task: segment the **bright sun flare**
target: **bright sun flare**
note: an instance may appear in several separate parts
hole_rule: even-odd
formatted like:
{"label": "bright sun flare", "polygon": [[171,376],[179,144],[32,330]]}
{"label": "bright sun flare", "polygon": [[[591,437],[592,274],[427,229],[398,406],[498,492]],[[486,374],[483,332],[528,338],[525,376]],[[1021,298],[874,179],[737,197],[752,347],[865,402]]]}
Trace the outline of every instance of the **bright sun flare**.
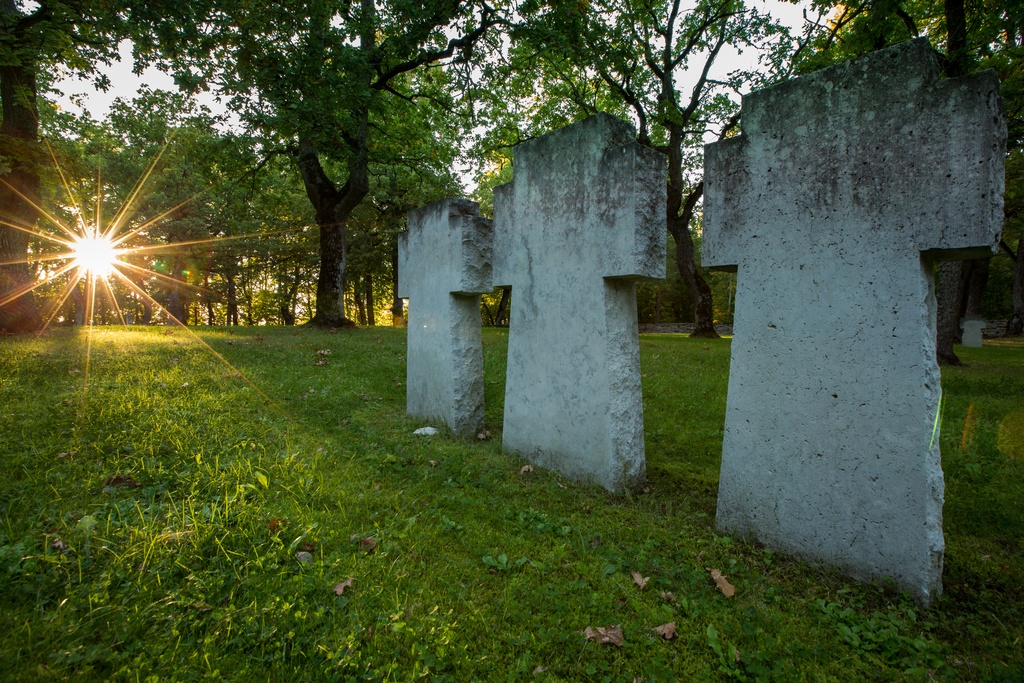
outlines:
{"label": "bright sun flare", "polygon": [[107,237],[93,233],[76,239],[73,249],[75,264],[89,274],[95,277],[106,278],[111,275],[119,252],[114,247],[113,242]]}

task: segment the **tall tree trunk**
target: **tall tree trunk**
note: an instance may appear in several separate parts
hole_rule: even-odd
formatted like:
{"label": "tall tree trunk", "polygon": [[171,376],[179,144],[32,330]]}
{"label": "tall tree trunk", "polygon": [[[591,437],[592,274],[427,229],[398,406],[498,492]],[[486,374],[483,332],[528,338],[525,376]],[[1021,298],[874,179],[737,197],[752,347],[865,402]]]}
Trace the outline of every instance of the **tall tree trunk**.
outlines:
{"label": "tall tree trunk", "polygon": [[[211,326],[215,325],[214,315],[214,311],[209,291],[210,283],[211,268],[208,264],[204,269],[203,285],[201,307],[205,307],[206,319],[206,325]],[[196,326],[201,324],[197,316]]]}
{"label": "tall tree trunk", "polygon": [[669,145],[677,152],[669,154],[669,183],[667,201],[668,219],[668,229],[676,244],[676,263],[681,276],[689,291],[694,302],[694,315],[695,325],[690,337],[709,338],[718,338],[713,319],[713,301],[711,289],[697,267],[694,244],[689,231],[689,225],[694,213],[696,205],[703,193],[703,181],[683,199],[683,184],[681,172],[681,147]]}
{"label": "tall tree trunk", "polygon": [[936,353],[939,365],[963,365],[953,348],[960,336],[960,315],[962,300],[963,261],[944,261],[939,264],[937,288]]}
{"label": "tall tree trunk", "polygon": [[965,314],[971,316],[981,316],[983,299],[988,283],[990,267],[990,257],[965,261],[966,295],[964,305]]}
{"label": "tall tree trunk", "polygon": [[507,326],[506,322],[507,318],[507,312],[509,307],[511,292],[511,288],[507,287],[502,289],[502,293],[494,317],[494,324],[497,326]]}
{"label": "tall tree trunk", "polygon": [[1024,238],[1018,239],[1012,290],[1013,314],[1007,325],[1007,333],[1014,336],[1019,335],[1024,331]]}
{"label": "tall tree trunk", "polygon": [[[0,153],[11,166],[11,171],[0,178],[0,264],[0,286],[0,330],[8,332],[24,332],[38,329],[42,323],[31,288],[34,282],[27,264],[23,262],[27,258],[29,237],[27,233],[4,224],[12,224],[28,230],[34,229],[39,213],[32,205],[39,203],[40,178],[35,167],[39,156],[36,104],[35,62],[25,63],[23,54],[21,66],[0,66],[0,104],[2,108],[2,121],[0,125]],[[0,15],[5,21],[18,15],[12,0],[1,0]]]}
{"label": "tall tree trunk", "polygon": [[183,326],[188,324],[188,314],[187,305],[176,286],[172,286],[172,288],[169,292],[168,299],[167,312],[172,318]]}
{"label": "tall tree trunk", "polygon": [[225,275],[228,284],[227,291],[227,326],[238,326],[238,312],[237,291],[234,273]]}
{"label": "tall tree trunk", "polygon": [[373,280],[371,274],[367,274],[365,278],[366,316],[368,325],[375,326],[375,316],[374,307],[375,307],[373,291]]}
{"label": "tall tree trunk", "polygon": [[398,296],[399,287],[398,278],[398,250],[397,240],[393,246],[391,255],[392,265],[392,286],[393,300],[391,310],[392,314],[393,326],[399,327],[404,325],[404,303],[401,297]]}
{"label": "tall tree trunk", "polygon": [[358,322],[359,325],[364,326],[367,324],[367,319],[365,309],[365,305],[362,288],[360,286],[361,282],[361,278],[357,277],[353,290],[353,298],[357,310]]}
{"label": "tall tree trunk", "polygon": [[73,287],[71,296],[74,302],[75,317],[74,318],[74,324],[80,327],[85,325],[86,303],[85,287],[84,283],[80,282]]}
{"label": "tall tree trunk", "polygon": [[341,191],[328,177],[320,162],[318,152],[311,144],[301,141],[296,159],[308,198],[313,206],[316,220],[320,230],[320,269],[317,286],[316,312],[309,324],[325,327],[341,327],[353,325],[345,316],[344,298],[347,261],[347,221],[352,211],[369,191],[366,147],[367,115],[363,113],[360,133],[355,141],[356,150],[348,162],[349,177]]}

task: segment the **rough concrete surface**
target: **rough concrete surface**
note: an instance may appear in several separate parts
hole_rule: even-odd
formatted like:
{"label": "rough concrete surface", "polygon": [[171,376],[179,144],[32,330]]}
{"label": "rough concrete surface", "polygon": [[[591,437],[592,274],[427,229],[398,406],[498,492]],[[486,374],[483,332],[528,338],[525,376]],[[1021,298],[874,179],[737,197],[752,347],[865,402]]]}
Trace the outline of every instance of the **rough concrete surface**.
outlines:
{"label": "rough concrete surface", "polygon": [[665,157],[637,144],[630,125],[606,115],[597,115],[514,148],[514,182],[495,189],[495,285],[513,287],[504,414],[503,445],[532,461],[576,480],[594,481],[617,493],[638,484],[645,476],[643,421],[635,290],[636,279],[665,277]]}
{"label": "rough concrete surface", "polygon": [[858,579],[892,578],[926,604],[941,590],[943,480],[936,429],[941,387],[935,356],[934,258],[985,256],[996,248],[1001,227],[1005,122],[993,73],[940,81],[936,59],[925,40],[904,44],[743,97],[743,135],[705,147],[705,210],[703,264],[739,270],[717,519],[720,531],[749,535],[770,546],[837,567]]}
{"label": "rough concrete surface", "polygon": [[480,294],[492,291],[491,276],[492,222],[478,215],[479,205],[468,200],[447,198],[410,212],[408,216],[408,232],[399,235],[399,297],[409,298],[407,356],[407,413],[412,415],[443,420],[453,432],[466,435],[478,433],[484,426],[484,398],[480,306]]}
{"label": "rough concrete surface", "polygon": [[971,347],[980,348],[983,344],[983,332],[987,322],[984,319],[967,317],[962,322],[962,345],[966,347]]}

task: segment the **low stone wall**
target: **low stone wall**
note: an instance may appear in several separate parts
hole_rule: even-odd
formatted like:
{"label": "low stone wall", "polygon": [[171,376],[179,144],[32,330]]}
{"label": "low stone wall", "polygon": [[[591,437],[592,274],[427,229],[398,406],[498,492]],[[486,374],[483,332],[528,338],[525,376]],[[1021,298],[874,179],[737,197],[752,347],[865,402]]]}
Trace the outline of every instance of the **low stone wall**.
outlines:
{"label": "low stone wall", "polygon": [[991,320],[985,322],[985,326],[982,331],[983,338],[998,338],[1005,337],[1008,320]]}
{"label": "low stone wall", "polygon": [[[656,323],[642,324],[638,326],[640,333],[663,333],[690,334],[694,328],[694,323]],[[715,326],[716,332],[720,335],[733,335],[733,326],[730,324],[719,324]]]}

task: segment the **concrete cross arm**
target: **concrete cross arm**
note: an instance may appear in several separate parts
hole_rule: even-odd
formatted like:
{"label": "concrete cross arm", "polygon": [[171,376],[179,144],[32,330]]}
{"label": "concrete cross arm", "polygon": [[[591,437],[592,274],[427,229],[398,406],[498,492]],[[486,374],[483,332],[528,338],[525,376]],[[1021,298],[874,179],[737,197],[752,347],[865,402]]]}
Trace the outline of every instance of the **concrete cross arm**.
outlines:
{"label": "concrete cross arm", "polygon": [[[942,81],[936,58],[927,41],[922,38],[743,97],[743,135],[705,147],[705,229],[701,262],[710,267],[734,268],[744,258],[776,249],[792,254],[822,247],[842,254],[845,240],[857,251],[870,242],[881,252],[911,249],[944,258],[981,257],[995,250],[1002,222],[1003,169],[1006,127],[996,76],[991,71]],[[840,228],[822,232],[823,222]]]}
{"label": "concrete cross arm", "polygon": [[532,279],[533,268],[540,259],[557,268],[569,265],[601,278],[642,279],[665,278],[666,231],[664,191],[667,163],[663,154],[637,144],[632,126],[606,114],[598,114],[583,121],[520,145],[514,149],[515,181],[495,189],[495,215],[498,226],[495,236],[494,285],[520,287]]}
{"label": "concrete cross arm", "polygon": [[432,290],[465,295],[491,293],[491,266],[493,227],[492,222],[479,216],[479,204],[465,199],[447,198],[409,212],[409,230],[398,235],[399,265],[399,297],[411,299],[420,288],[429,285]]}

